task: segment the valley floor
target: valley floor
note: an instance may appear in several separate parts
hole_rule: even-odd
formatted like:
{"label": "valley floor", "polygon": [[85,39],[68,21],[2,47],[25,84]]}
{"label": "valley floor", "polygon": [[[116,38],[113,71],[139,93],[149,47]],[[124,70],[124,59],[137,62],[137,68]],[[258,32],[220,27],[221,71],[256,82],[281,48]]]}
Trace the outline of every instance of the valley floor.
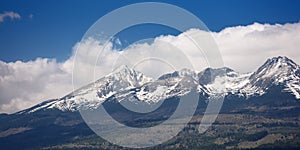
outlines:
{"label": "valley floor", "polygon": [[[199,134],[197,130],[202,116],[196,116],[182,132],[168,142],[158,146],[149,148],[147,149],[221,149],[292,149],[298,149],[300,146],[300,117],[288,117],[283,119],[267,117],[251,114],[241,114],[236,113],[232,114],[220,114],[214,124],[203,134]],[[68,142],[61,144],[43,147],[43,149],[128,149],[126,148],[122,148],[111,144],[105,141],[96,135],[93,134],[85,136],[75,136]]]}

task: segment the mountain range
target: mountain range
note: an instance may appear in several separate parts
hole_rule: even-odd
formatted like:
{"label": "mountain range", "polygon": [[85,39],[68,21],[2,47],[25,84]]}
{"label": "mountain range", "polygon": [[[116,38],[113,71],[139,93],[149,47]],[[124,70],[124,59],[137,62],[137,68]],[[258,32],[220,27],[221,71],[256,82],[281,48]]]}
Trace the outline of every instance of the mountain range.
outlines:
{"label": "mountain range", "polygon": [[[69,146],[63,145],[69,142],[79,141],[94,134],[87,126],[80,116],[79,110],[94,110],[103,105],[110,114],[115,118],[122,118],[117,121],[130,126],[141,127],[151,125],[159,124],[170,116],[176,108],[181,97],[188,94],[192,91],[196,91],[199,95],[199,104],[194,116],[201,116],[204,112],[210,97],[220,93],[224,94],[224,103],[220,114],[232,114],[236,115],[264,117],[258,124],[262,124],[264,119],[277,119],[288,118],[293,119],[293,125],[299,128],[300,110],[300,66],[290,59],[283,56],[277,56],[269,59],[260,67],[255,72],[247,73],[239,73],[227,67],[221,68],[208,68],[202,71],[196,71],[185,69],[162,75],[157,79],[153,79],[144,75],[144,74],[126,66],[121,66],[109,74],[92,83],[85,86],[61,98],[46,101],[32,107],[13,114],[0,114],[0,146],[10,149],[28,149],[44,148],[55,149],[63,149]],[[120,103],[136,108],[149,113],[145,114],[133,112],[128,112]],[[233,141],[225,146],[236,148],[244,141]],[[293,134],[296,140],[289,140],[293,142],[299,140],[298,132]],[[93,145],[86,145],[85,149],[93,149]],[[199,125],[199,121],[191,122],[191,124]],[[109,148],[114,148],[119,149],[120,147],[111,145]],[[99,147],[103,149],[103,139]],[[262,138],[257,140],[256,142],[268,136],[268,133]],[[266,128],[269,134],[271,128]],[[69,145],[72,149],[77,148],[75,143],[75,148]],[[293,145],[299,147],[300,143]],[[254,148],[250,146],[245,148]],[[217,118],[217,123],[220,122]]]}
{"label": "mountain range", "polygon": [[[163,75],[156,80],[147,77],[140,72],[136,71],[125,66],[121,66],[112,73],[100,79],[95,82],[81,88],[61,98],[44,102],[28,109],[18,112],[18,114],[28,113],[48,109],[57,109],[63,111],[74,111],[82,109],[95,109],[112,96],[118,96],[120,100],[124,99],[120,93],[127,93],[133,89],[136,89],[135,94],[136,100],[148,103],[156,103],[171,97],[186,95],[191,89],[192,87],[196,87],[198,91],[207,96],[222,92],[227,96],[236,96],[247,99],[264,95],[272,91],[269,89],[276,87],[281,88],[281,92],[284,93],[293,95],[296,99],[300,99],[300,67],[293,61],[286,57],[279,56],[269,59],[256,71],[252,73],[241,74],[229,68],[218,68],[216,69],[208,68],[200,72],[196,72],[188,69],[184,69]],[[221,87],[217,85],[222,85]]]}

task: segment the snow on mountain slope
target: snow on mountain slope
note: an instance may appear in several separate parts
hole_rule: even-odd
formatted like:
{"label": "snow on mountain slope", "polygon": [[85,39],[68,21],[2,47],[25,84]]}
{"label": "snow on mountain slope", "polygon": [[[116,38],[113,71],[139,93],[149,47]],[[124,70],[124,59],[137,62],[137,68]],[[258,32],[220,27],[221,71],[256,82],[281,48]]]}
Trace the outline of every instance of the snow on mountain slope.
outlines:
{"label": "snow on mountain slope", "polygon": [[157,80],[155,81],[149,82],[139,87],[123,92],[118,93],[113,96],[120,102],[124,100],[126,101],[127,100],[133,102],[141,101],[150,104],[152,104],[160,102],[163,100],[176,96],[180,97],[188,93],[193,89],[199,92],[205,92],[205,87],[199,84],[195,77],[197,77],[196,73],[188,69],[182,69],[182,70],[167,74],[164,75]]}
{"label": "snow on mountain slope", "polygon": [[242,74],[232,71],[233,72],[229,72],[224,75],[220,76],[217,76],[212,83],[206,85],[206,88],[212,93],[224,93],[239,94],[240,89],[246,85],[248,82],[249,84],[249,78],[251,74],[251,73]]}
{"label": "snow on mountain slope", "polygon": [[182,96],[186,94],[192,90],[193,88],[198,90],[198,92],[204,91],[204,87],[198,84],[197,80],[196,80],[190,76],[181,76],[183,77],[179,77],[169,78],[165,80],[156,80],[158,81],[148,83],[141,87],[139,91],[136,93],[137,97],[138,98],[143,101],[150,102],[148,103],[155,102],[153,103],[175,96]]}

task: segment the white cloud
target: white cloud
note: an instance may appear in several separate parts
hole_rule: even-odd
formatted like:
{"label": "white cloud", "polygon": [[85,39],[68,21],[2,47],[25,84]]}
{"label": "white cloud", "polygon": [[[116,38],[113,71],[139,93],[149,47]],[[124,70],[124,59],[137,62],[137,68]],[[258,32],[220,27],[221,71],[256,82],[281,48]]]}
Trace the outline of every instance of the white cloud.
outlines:
{"label": "white cloud", "polygon": [[[25,62],[20,61],[8,63],[0,62],[0,112],[14,112],[28,107],[48,99],[57,98],[63,96],[72,90],[72,67],[76,56],[75,71],[74,76],[76,87],[81,86],[111,72],[113,68],[121,64],[126,64],[130,66],[136,65],[137,70],[141,71],[148,75],[156,77],[164,72],[187,67],[191,68],[189,61],[196,70],[201,70],[208,65],[203,52],[199,51],[197,47],[187,37],[202,41],[201,48],[211,48],[204,37],[210,34],[212,34],[219,48],[224,60],[224,65],[232,68],[237,71],[244,72],[254,71],[257,68],[268,58],[280,55],[284,55],[289,57],[298,63],[300,62],[300,55],[299,51],[300,43],[300,23],[288,24],[281,25],[276,23],[275,25],[255,23],[247,26],[239,26],[226,28],[219,32],[209,33],[195,29],[190,30],[177,36],[162,36],[155,38],[153,44],[142,43],[133,45],[127,48],[123,51],[113,49],[112,42],[105,45],[100,41],[89,39],[75,45],[72,51],[79,50],[64,62],[59,63],[52,59],[40,58],[33,61]],[[94,68],[96,77],[94,79]],[[98,60],[97,64],[95,60]]]}
{"label": "white cloud", "polygon": [[0,15],[0,23],[5,21],[5,18],[10,18],[11,20],[20,19],[21,19],[21,17],[18,13],[10,11],[7,11],[1,14]]}
{"label": "white cloud", "polygon": [[240,26],[227,28],[218,33],[214,33],[214,35],[218,44],[224,60],[226,66],[228,66],[238,71],[243,72],[253,71],[261,65],[267,58],[282,55],[286,56],[290,58],[295,61],[299,64],[300,62],[300,23],[288,24],[281,25],[279,24],[272,25],[268,24],[263,24],[256,23],[246,26]]}
{"label": "white cloud", "polygon": [[34,15],[33,14],[29,14],[28,17],[29,19],[33,19]]}
{"label": "white cloud", "polygon": [[71,91],[71,80],[70,73],[66,72],[62,65],[51,59],[44,59],[38,58],[34,61],[24,62],[19,61],[10,63],[0,62],[0,112],[14,112],[28,107],[48,99],[55,98],[62,96],[67,93]]}

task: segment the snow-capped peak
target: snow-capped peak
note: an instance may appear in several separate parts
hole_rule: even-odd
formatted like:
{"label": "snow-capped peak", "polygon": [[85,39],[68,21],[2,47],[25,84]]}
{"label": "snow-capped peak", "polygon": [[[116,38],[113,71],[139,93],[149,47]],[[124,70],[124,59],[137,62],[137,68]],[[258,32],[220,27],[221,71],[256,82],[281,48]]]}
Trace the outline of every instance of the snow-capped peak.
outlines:
{"label": "snow-capped peak", "polygon": [[[130,87],[137,87],[142,85],[153,80],[152,78],[146,77],[143,73],[133,70],[135,69],[130,68],[126,65],[121,65],[113,71],[108,75],[105,77],[109,79],[106,81],[118,81],[120,84],[125,83],[125,88]],[[100,79],[99,81],[103,80],[104,79]],[[124,87],[124,85],[121,86]]]}
{"label": "snow-capped peak", "polygon": [[274,57],[267,60],[263,66],[266,65],[273,65],[274,67],[274,64],[280,64],[285,66],[289,66],[295,69],[299,66],[298,65],[290,59],[285,56],[277,56],[279,57]]}
{"label": "snow-capped peak", "polygon": [[[280,83],[293,79],[297,77],[297,73],[299,70],[299,65],[298,65],[294,62],[288,58],[286,57],[278,56],[280,57],[273,57],[272,59],[268,59],[256,72],[254,72],[250,78],[253,82],[253,84],[254,84],[259,81],[268,79],[269,80],[270,80],[276,84]],[[269,81],[264,81],[269,83],[271,82]]]}
{"label": "snow-capped peak", "polygon": [[267,60],[258,70],[251,75],[249,79],[249,84],[243,89],[246,91],[252,91],[252,93],[260,93],[260,95],[264,94],[269,88],[275,85],[281,85],[285,87],[286,87],[285,91],[291,92],[297,97],[295,98],[300,98],[300,86],[299,65],[298,65],[287,57],[279,56]]}
{"label": "snow-capped peak", "polygon": [[122,65],[114,69],[113,70],[110,74],[107,75],[107,77],[110,76],[118,77],[121,78],[119,77],[130,76],[136,76],[134,75],[138,74],[138,72],[130,68],[126,65]]}

